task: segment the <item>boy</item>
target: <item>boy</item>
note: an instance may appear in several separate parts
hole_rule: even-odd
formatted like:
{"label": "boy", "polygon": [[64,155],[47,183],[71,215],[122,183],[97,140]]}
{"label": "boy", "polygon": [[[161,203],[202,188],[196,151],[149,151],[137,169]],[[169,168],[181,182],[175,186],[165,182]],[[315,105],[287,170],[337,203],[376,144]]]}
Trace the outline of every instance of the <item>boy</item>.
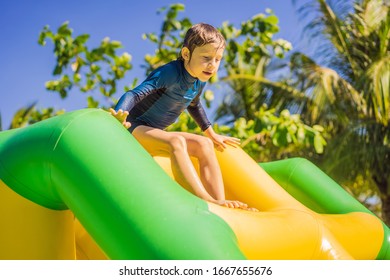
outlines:
{"label": "boy", "polygon": [[[221,135],[215,133],[200,102],[200,96],[207,82],[218,70],[225,47],[225,40],[220,32],[209,24],[201,23],[193,26],[187,31],[179,58],[153,71],[140,85],[124,94],[120,99],[114,110],[110,109],[111,114],[119,120],[151,155],[167,155],[171,158],[173,172],[182,178],[183,183],[192,189],[197,196],[207,201],[231,208],[251,209],[245,203],[225,199],[224,187],[221,173],[214,149],[214,145],[223,150],[228,145],[240,145],[240,139]],[[183,132],[168,132],[163,130],[174,122],[186,108],[207,137]],[[195,157],[199,160],[200,175],[199,177],[191,161],[190,157]]]}

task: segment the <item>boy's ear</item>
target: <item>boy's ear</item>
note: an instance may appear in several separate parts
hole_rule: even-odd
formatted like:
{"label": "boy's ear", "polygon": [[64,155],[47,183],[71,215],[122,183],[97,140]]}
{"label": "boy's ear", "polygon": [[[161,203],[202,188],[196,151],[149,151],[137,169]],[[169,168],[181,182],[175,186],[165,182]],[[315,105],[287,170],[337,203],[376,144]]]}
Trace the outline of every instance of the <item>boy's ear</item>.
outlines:
{"label": "boy's ear", "polygon": [[188,48],[187,47],[183,47],[181,51],[181,55],[184,60],[189,60],[190,58],[190,52]]}

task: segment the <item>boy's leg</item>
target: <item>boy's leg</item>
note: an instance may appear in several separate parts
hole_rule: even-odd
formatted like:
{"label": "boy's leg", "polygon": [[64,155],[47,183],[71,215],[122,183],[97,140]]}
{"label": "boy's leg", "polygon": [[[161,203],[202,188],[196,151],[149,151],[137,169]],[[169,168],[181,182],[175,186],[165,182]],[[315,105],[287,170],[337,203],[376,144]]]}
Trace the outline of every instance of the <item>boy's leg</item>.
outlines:
{"label": "boy's leg", "polygon": [[175,134],[184,138],[187,145],[187,151],[189,156],[197,158],[199,163],[201,181],[202,181],[204,187],[208,193],[218,201],[224,201],[224,206],[236,208],[240,208],[253,211],[259,211],[254,208],[248,208],[248,204],[234,200],[226,200],[225,196],[225,192],[222,174],[215,152],[214,145],[211,139],[204,136],[183,132],[168,132],[172,134]]}
{"label": "boy's leg", "polygon": [[187,150],[187,146],[186,139],[182,136],[176,133],[163,131],[163,130],[141,125],[134,130],[132,134],[143,147],[152,155],[167,155],[171,158],[173,172],[181,178],[187,186],[194,190],[195,194],[206,201],[216,202],[216,198],[211,196],[207,191],[201,181],[194,166],[193,165]]}
{"label": "boy's leg", "polygon": [[218,161],[216,155],[215,156],[214,144],[211,139],[206,137],[194,134],[182,132],[172,132],[185,137],[187,144],[187,150],[189,155],[198,159],[200,172],[200,177],[203,184],[208,192],[214,197],[218,200],[225,200],[225,194],[223,180],[222,175]]}
{"label": "boy's leg", "polygon": [[[209,193],[205,188],[191,160],[189,150],[195,155],[196,154],[194,150],[199,147],[199,141],[195,139],[188,133],[172,132],[168,132],[158,129],[140,125],[132,133],[137,140],[151,155],[165,155],[170,156],[171,159],[173,172],[179,175],[190,188],[193,189],[196,195],[204,200],[228,207],[235,208],[245,208],[248,206],[242,202],[234,201],[226,201],[224,198],[218,199],[209,194]],[[219,180],[223,180],[221,175]],[[211,171],[203,171],[207,173]],[[222,192],[223,190],[223,183],[222,185]]]}

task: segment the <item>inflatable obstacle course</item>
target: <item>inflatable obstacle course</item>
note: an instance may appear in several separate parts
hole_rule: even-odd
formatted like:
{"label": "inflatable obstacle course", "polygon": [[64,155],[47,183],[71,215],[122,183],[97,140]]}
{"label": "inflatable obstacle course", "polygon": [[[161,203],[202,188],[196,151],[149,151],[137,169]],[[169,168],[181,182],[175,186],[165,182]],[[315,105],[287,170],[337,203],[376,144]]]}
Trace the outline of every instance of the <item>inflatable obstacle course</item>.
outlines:
{"label": "inflatable obstacle course", "polygon": [[37,123],[28,127],[0,132],[0,259],[234,259],[390,259],[389,228],[310,162],[300,159],[295,159],[258,165],[241,148],[229,148],[222,152],[216,152],[222,171],[228,198],[244,201],[262,211],[254,212],[227,208],[205,202],[181,187],[173,178],[169,158],[151,157],[126,130],[109,113],[96,109],[87,109],[72,112]]}

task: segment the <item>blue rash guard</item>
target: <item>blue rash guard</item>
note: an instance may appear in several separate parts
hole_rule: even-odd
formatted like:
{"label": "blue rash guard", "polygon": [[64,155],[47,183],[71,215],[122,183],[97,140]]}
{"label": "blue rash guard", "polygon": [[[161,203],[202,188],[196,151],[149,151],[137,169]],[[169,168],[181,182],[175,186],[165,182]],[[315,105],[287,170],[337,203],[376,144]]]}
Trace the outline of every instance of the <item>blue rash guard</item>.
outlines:
{"label": "blue rash guard", "polygon": [[129,129],[130,133],[139,125],[144,125],[160,129],[164,129],[176,121],[180,114],[186,109],[203,131],[207,129],[211,124],[207,117],[200,100],[200,96],[205,86],[206,82],[202,82],[198,79],[191,76],[184,67],[184,63],[180,60],[176,60],[162,66],[153,71],[142,83],[135,88],[125,93],[118,102],[115,108],[116,112],[120,109],[130,112],[127,119],[132,125]]}

